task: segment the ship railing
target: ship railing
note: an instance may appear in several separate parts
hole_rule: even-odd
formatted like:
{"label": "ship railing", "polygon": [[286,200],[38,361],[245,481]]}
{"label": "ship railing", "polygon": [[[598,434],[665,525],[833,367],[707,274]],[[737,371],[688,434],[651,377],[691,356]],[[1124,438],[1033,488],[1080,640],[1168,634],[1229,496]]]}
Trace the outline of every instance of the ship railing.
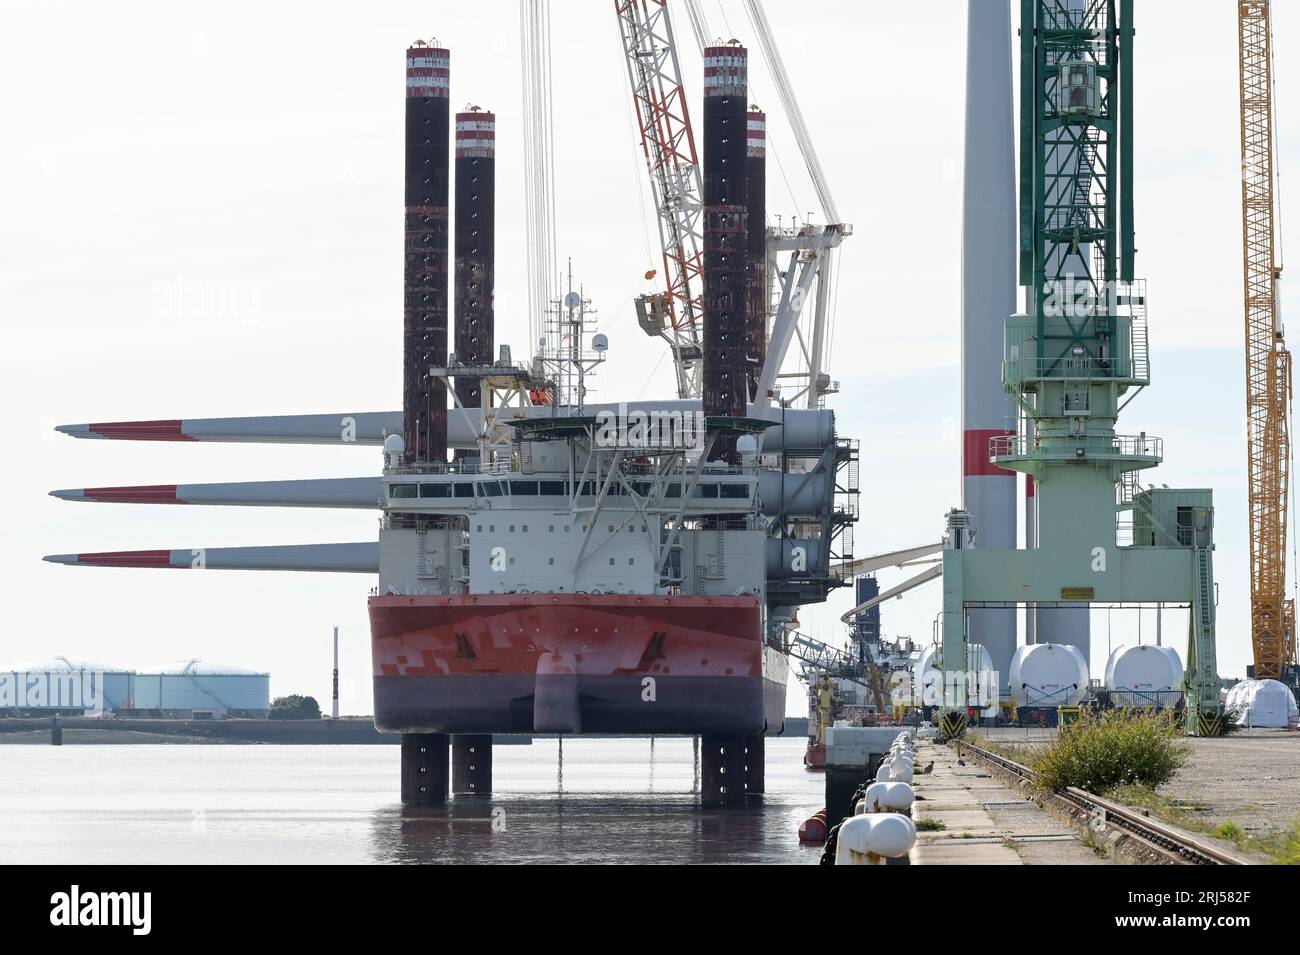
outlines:
{"label": "ship railing", "polygon": [[[442,475],[476,476],[485,474],[494,475],[526,473],[512,462],[503,460],[486,464],[479,464],[475,462],[450,461],[443,464],[433,463],[422,463],[385,468],[385,474],[393,476]],[[675,479],[696,474],[737,476],[754,473],[755,468],[736,465],[678,466],[663,472],[654,462],[644,462],[637,460],[624,460],[620,466],[624,475],[641,476],[659,475],[667,479]]]}

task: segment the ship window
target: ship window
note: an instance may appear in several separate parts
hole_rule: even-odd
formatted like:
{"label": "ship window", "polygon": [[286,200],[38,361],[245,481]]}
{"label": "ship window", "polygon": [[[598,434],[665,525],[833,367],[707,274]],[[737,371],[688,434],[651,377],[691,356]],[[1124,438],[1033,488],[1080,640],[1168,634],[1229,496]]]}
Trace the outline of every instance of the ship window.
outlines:
{"label": "ship window", "polygon": [[609,565],[612,566],[615,564],[615,558],[610,556],[609,561]]}
{"label": "ship window", "polygon": [[[480,494],[491,497],[502,496],[503,492],[500,482],[493,481],[489,482],[482,482],[480,485]],[[458,485],[458,497],[460,489]]]}
{"label": "ship window", "polygon": [[536,496],[538,493],[538,485],[536,481],[523,481],[513,480],[509,482],[511,494],[515,495]]}
{"label": "ship window", "polygon": [[515,530],[515,525],[509,525],[509,532],[514,534]]}
{"label": "ship window", "polygon": [[615,527],[613,524],[609,524],[608,527],[608,532],[612,534],[613,533],[615,532]]}
{"label": "ship window", "polygon": [[566,534],[569,533],[570,529],[570,525],[564,525],[564,531]]}
{"label": "ship window", "polygon": [[548,525],[548,533],[554,533],[555,531],[555,525],[551,524],[552,525]]}
{"label": "ship window", "polygon": [[700,484],[696,486],[693,496],[699,498],[718,498],[718,485],[714,484]]}
{"label": "ship window", "polygon": [[629,556],[628,561],[629,566],[634,566],[635,560],[634,562],[634,558],[630,557]]}
{"label": "ship window", "polygon": [[478,523],[477,528],[477,533],[482,533],[483,531],[483,525]]}
{"label": "ship window", "polygon": [[457,498],[474,498],[474,487],[473,483],[467,482],[462,482],[454,485],[455,490],[453,495]]}
{"label": "ship window", "polygon": [[595,494],[595,488],[594,483],[590,481],[582,482],[579,493],[584,496],[591,496]]}
{"label": "ship window", "polygon": [[554,565],[555,561],[554,557],[548,557],[548,565]]}
{"label": "ship window", "polygon": [[416,498],[418,495],[418,485],[413,483],[408,484],[394,484],[390,486],[390,498],[401,499]]}
{"label": "ship window", "polygon": [[665,486],[663,496],[667,498],[677,498],[681,496],[681,485],[677,483],[670,483]]}
{"label": "ship window", "polygon": [[528,525],[524,524],[526,525],[522,525],[522,533],[528,533]]}
{"label": "ship window", "polygon": [[559,496],[567,494],[564,481],[542,481],[540,484],[540,493],[543,495],[552,495]]}
{"label": "ship window", "polygon": [[418,495],[422,498],[444,498],[452,496],[452,486],[445,483],[436,483],[426,482],[419,485],[420,490]]}
{"label": "ship window", "polygon": [[747,499],[749,496],[749,489],[748,485],[742,484],[723,484],[719,486],[720,495],[722,498],[741,499]]}

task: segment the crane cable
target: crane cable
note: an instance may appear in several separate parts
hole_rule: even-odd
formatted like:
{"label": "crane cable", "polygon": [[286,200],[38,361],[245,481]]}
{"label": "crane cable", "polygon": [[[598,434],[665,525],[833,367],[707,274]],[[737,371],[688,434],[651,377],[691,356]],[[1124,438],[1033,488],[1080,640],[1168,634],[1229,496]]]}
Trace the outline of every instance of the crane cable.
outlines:
{"label": "crane cable", "polygon": [[707,44],[708,29],[698,0],[685,0],[688,15],[698,46],[702,52]]}
{"label": "crane cable", "polygon": [[552,281],[556,273],[555,247],[554,180],[549,0],[519,0],[522,62],[523,143],[525,156],[525,238],[528,279],[528,316],[531,348],[537,348],[544,334],[544,316],[552,298]]}
{"label": "crane cable", "polygon": [[820,162],[803,118],[801,110],[785,69],[780,53],[773,39],[770,25],[758,0],[746,0],[745,6],[747,14],[763,52],[766,64],[806,165],[824,215],[829,223],[838,223],[840,218]]}

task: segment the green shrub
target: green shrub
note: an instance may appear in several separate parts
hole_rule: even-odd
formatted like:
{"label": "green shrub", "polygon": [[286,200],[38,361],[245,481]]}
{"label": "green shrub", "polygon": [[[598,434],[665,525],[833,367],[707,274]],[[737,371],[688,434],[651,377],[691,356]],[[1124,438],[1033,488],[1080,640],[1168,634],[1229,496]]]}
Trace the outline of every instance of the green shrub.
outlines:
{"label": "green shrub", "polygon": [[1077,722],[1061,727],[1055,740],[1033,762],[1041,788],[1050,791],[1074,787],[1098,793],[1123,785],[1140,785],[1153,788],[1169,781],[1190,755],[1189,745],[1179,739],[1179,725],[1174,713],[1117,709],[1095,714],[1084,714]]}
{"label": "green shrub", "polygon": [[1242,707],[1236,707],[1234,708],[1224,708],[1221,715],[1221,735],[1226,736],[1239,732],[1246,727],[1241,721]]}
{"label": "green shrub", "polygon": [[940,821],[928,818],[924,818],[916,821],[915,826],[918,831],[936,831],[946,829],[946,825]]}

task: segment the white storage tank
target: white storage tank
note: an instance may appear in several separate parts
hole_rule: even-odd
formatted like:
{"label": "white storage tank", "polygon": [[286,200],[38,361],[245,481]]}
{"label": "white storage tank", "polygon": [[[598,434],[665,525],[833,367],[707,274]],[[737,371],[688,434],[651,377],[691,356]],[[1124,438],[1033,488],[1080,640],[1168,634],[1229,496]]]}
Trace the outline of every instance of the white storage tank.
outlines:
{"label": "white storage tank", "polygon": [[1112,652],[1107,663],[1104,682],[1114,704],[1118,706],[1149,707],[1159,708],[1175,706],[1182,697],[1183,665],[1176,651],[1172,647],[1147,645],[1121,645]]}
{"label": "white storage tank", "polygon": [[[132,707],[135,674],[131,671],[94,662],[70,659],[64,655],[50,660],[18,665],[0,671],[0,707],[22,710],[82,710],[89,715],[116,712]],[[7,699],[6,686],[17,689],[19,683],[23,683],[24,699]],[[28,693],[28,688],[40,686],[39,692]]]}
{"label": "white storage tank", "polygon": [[[912,683],[914,691],[922,694],[924,698],[921,705],[936,706],[943,704],[941,696],[943,683],[942,676],[935,664],[936,648],[932,646],[925,648],[914,665]],[[977,679],[991,678],[993,685],[972,687],[970,691],[987,690],[987,697],[992,702],[983,711],[982,716],[992,717],[997,715],[999,702],[997,693],[996,674],[989,651],[982,644],[967,644],[966,672],[975,674]]]}
{"label": "white storage tank", "polygon": [[166,716],[189,718],[266,717],[270,706],[269,674],[237,667],[210,664],[194,659],[180,664],[163,667],[156,671],[137,675],[135,693],[137,708],[159,710]]}
{"label": "white storage tank", "polygon": [[1077,705],[1086,692],[1089,684],[1089,667],[1081,652],[1076,647],[1060,644],[1042,643],[1019,647],[1012,658],[1009,674],[1011,699],[1018,708],[1050,708]]}
{"label": "white storage tank", "polygon": [[1226,702],[1227,709],[1236,711],[1238,721],[1244,726],[1282,728],[1297,719],[1297,704],[1293,694],[1287,686],[1276,680],[1258,680],[1246,679],[1229,690]]}

